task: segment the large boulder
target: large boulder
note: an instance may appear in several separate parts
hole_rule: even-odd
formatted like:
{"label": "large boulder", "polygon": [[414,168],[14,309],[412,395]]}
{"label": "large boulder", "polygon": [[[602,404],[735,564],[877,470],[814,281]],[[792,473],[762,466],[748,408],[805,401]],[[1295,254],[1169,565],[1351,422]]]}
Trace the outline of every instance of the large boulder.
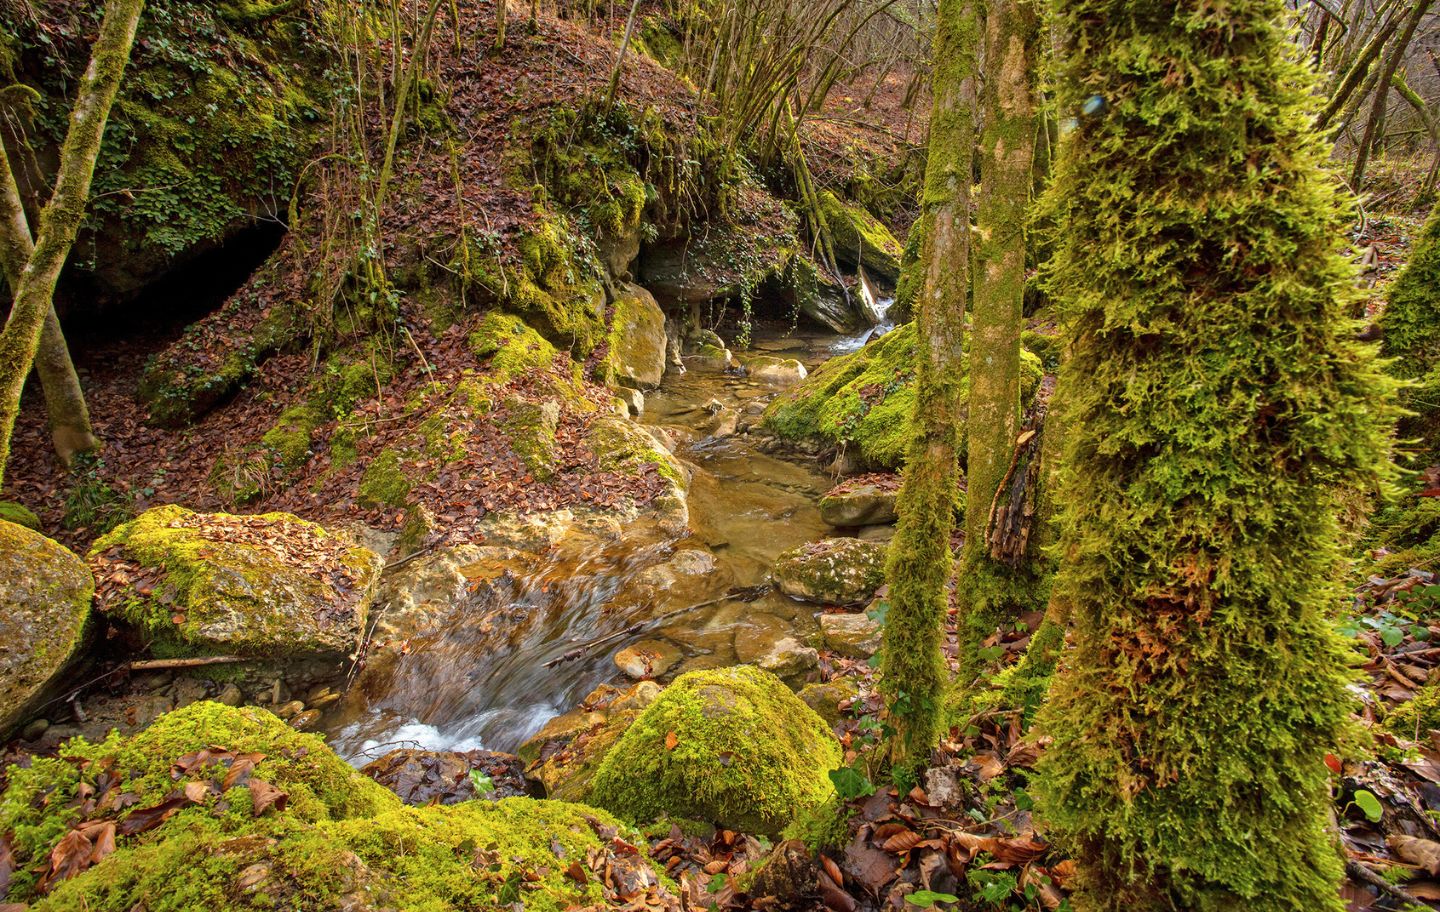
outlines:
{"label": "large boulder", "polygon": [[643,712],[606,755],[596,775],[590,801],[633,821],[651,820],[661,815],[705,820],[745,832],[774,835],[799,814],[834,795],[828,775],[841,762],[841,750],[827,724],[773,675],[748,665],[683,674]]}
{"label": "large boulder", "polygon": [[[130,912],[135,909],[329,909],[368,912],[389,909],[510,909],[521,895],[527,912],[599,907],[620,894],[648,908],[679,908],[642,848],[643,840],[608,814],[583,806],[521,798],[408,808],[400,799],[344,762],[319,737],[298,733],[267,712],[202,702],[168,714],[134,737],[69,742],[61,758],[37,758],[27,768],[13,767],[0,800],[0,829],[14,865],[6,900],[30,905],[31,912]],[[87,801],[70,801],[84,785]]]}
{"label": "large boulder", "polygon": [[884,581],[884,567],[887,550],[885,545],[852,538],[833,538],[804,544],[781,554],[772,569],[772,578],[780,591],[794,598],[822,604],[853,604],[866,601]]}
{"label": "large boulder", "polygon": [[90,552],[89,562],[97,577],[97,608],[136,627],[157,642],[182,651],[214,651],[268,657],[316,653],[348,654],[358,646],[383,562],[377,554],[357,544],[347,533],[333,532],[289,514],[275,513],[252,516],[197,513],[176,505],[153,508],[98,540]]}
{"label": "large boulder", "polygon": [[635,389],[651,389],[659,384],[665,372],[667,344],[664,314],[649,291],[637,285],[627,284],[622,287],[613,304],[611,331],[608,338],[610,364],[618,384]]}
{"label": "large boulder", "polygon": [[0,519],[0,740],[4,737],[41,702],[82,643],[90,614],[94,579],[83,561],[64,547],[30,529]]}

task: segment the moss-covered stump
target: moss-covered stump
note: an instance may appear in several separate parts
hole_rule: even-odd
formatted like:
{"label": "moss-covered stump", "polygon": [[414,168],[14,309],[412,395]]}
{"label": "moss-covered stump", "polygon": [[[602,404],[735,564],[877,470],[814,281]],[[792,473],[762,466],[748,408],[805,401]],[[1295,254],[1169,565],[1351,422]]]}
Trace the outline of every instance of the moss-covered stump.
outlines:
{"label": "moss-covered stump", "polygon": [[635,822],[666,815],[710,821],[739,831],[774,835],[805,810],[824,802],[834,794],[827,774],[838,766],[842,753],[827,724],[775,676],[747,665],[682,674],[642,713],[606,755],[594,779],[591,801]]}
{"label": "moss-covered stump", "polygon": [[[829,360],[799,385],[778,395],[764,413],[764,428],[786,440],[816,440],[857,450],[862,461],[870,467],[896,469],[903,464],[908,440],[906,429],[915,405],[914,385],[915,325],[907,324],[871,341],[858,351]],[[1039,359],[1027,351],[1021,351],[1022,404],[1030,402],[1043,376]],[[968,396],[968,370],[960,379],[962,396]],[[962,427],[962,452],[966,436]]]}
{"label": "moss-covered stump", "polygon": [[772,569],[771,576],[780,591],[791,597],[821,604],[855,604],[867,601],[884,581],[884,566],[887,549],[885,545],[853,538],[833,538],[804,544],[781,554]]}
{"label": "moss-covered stump", "polygon": [[649,292],[637,285],[626,284],[614,301],[608,343],[608,363],[616,383],[635,389],[651,389],[659,384],[665,372],[667,343],[664,313]]}
{"label": "moss-covered stump", "polygon": [[157,647],[171,651],[215,651],[268,657],[314,653],[349,653],[358,645],[383,559],[353,542],[347,534],[332,532],[288,514],[275,513],[252,516],[196,513],[176,505],[155,507],[96,541],[88,558],[99,579],[97,608],[138,628]]}
{"label": "moss-covered stump", "polygon": [[900,259],[903,253],[903,248],[886,226],[862,207],[842,200],[828,190],[820,195],[820,210],[832,237],[836,259],[845,263],[861,266],[873,276],[894,287],[900,278]]}
{"label": "moss-covered stump", "polygon": [[[93,912],[309,909],[469,910],[507,908],[520,901],[532,912],[636,899],[673,909],[673,898],[643,854],[625,847],[637,839],[606,814],[582,806],[520,798],[413,809],[342,761],[317,737],[297,733],[265,711],[199,703],[161,717],[151,728],[127,740],[113,736],[100,744],[70,741],[60,759],[35,759],[29,768],[12,768],[0,804],[0,833],[8,834],[16,864],[7,900],[33,903],[34,912]],[[578,863],[584,877],[566,871]]]}
{"label": "moss-covered stump", "polygon": [[68,665],[84,638],[90,613],[95,580],[82,560],[60,545],[32,530],[0,519],[0,740],[7,736],[46,695],[52,683]]}

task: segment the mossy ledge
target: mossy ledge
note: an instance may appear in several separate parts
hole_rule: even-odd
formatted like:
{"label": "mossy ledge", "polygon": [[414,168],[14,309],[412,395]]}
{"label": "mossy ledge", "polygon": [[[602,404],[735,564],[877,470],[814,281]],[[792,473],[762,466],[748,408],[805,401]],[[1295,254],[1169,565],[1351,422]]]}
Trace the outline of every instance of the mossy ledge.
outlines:
{"label": "mossy ledge", "polygon": [[[346,764],[316,736],[297,733],[267,711],[201,702],[166,715],[139,735],[92,744],[78,738],[66,744],[60,759],[35,759],[28,768],[11,767],[8,787],[0,797],[0,833],[10,833],[17,866],[7,899],[32,903],[32,912],[127,912],[141,904],[153,912],[298,908],[382,908],[405,912],[507,908],[522,900],[528,912],[553,912],[609,900],[602,872],[588,870],[583,881],[565,873],[571,861],[586,867],[595,852],[612,853],[616,839],[638,844],[638,838],[606,813],[580,805],[520,798],[414,809]],[[85,820],[118,822],[115,852],[41,895],[38,882],[53,848]],[[204,794],[149,831],[124,836],[125,821],[188,788]],[[642,891],[663,897],[669,888],[643,855],[614,852],[606,861],[627,868]],[[287,800],[257,815],[254,798],[260,782],[283,791]],[[250,754],[255,766],[248,777],[233,774],[241,755]],[[218,757],[195,760],[202,749]]]}

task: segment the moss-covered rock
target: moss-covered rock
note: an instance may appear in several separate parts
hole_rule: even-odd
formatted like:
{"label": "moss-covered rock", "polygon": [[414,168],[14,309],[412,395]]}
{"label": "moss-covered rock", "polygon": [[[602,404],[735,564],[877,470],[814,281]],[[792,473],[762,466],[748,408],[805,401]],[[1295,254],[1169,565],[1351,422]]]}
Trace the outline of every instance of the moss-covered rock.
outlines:
{"label": "moss-covered rock", "polygon": [[[864,463],[877,468],[897,468],[902,466],[908,442],[907,425],[914,408],[914,364],[916,328],[909,323],[871,341],[858,351],[829,360],[797,387],[780,394],[765,411],[764,427],[785,440],[816,439],[842,446],[856,448]],[[1021,351],[1021,404],[1032,400],[1043,376],[1039,359],[1027,351]],[[968,370],[960,377],[961,395],[968,395]],[[962,453],[965,436],[962,428]]]}
{"label": "moss-covered rock", "polygon": [[517,399],[507,401],[503,428],[512,449],[534,477],[543,481],[551,479],[557,471],[556,435],[561,415],[560,404],[554,399],[537,402]]}
{"label": "moss-covered rock", "polygon": [[652,681],[641,681],[626,690],[603,684],[585,698],[579,707],[552,720],[520,748],[519,756],[529,762],[526,773],[541,783],[547,797],[558,800],[582,802],[588,801],[595,776],[609,751],[645,708],[654,702],[661,693],[660,685]]}
{"label": "moss-covered rock", "polygon": [[[199,703],[161,717],[151,728],[129,739],[68,743],[62,759],[36,759],[28,769],[12,768],[0,805],[0,831],[13,833],[17,870],[8,899],[33,902],[38,912],[127,912],[137,907],[185,912],[214,909],[390,909],[408,912],[507,908],[515,902],[545,912],[598,903],[614,896],[615,872],[626,874],[636,895],[665,896],[666,887],[642,853],[630,853],[611,840],[638,840],[607,814],[581,806],[519,798],[413,809],[345,763],[317,737],[297,733],[265,711]],[[57,843],[77,832],[97,835],[115,821],[115,851],[41,896],[37,884]],[[127,823],[170,800],[176,806],[171,816],[150,828]],[[266,808],[255,801],[273,787],[286,797]],[[565,874],[570,861],[582,866],[585,878]],[[596,865],[599,855],[615,869],[608,875]],[[86,802],[75,800],[82,790],[92,797]]]}
{"label": "moss-covered rock", "polygon": [[613,304],[608,345],[608,364],[615,382],[634,389],[651,389],[659,384],[665,372],[667,344],[664,313],[649,292],[637,285],[629,284],[622,287]]}
{"label": "moss-covered rock", "polygon": [[110,582],[99,597],[98,608],[133,625],[158,645],[185,650],[210,650],[268,656],[317,652],[350,653],[359,641],[382,563],[382,558],[345,536],[284,513],[245,516],[196,513],[173,504],[154,508],[97,540],[90,553],[90,564]]}
{"label": "moss-covered rock", "polygon": [[708,820],[740,831],[774,835],[803,811],[830,798],[834,793],[828,775],[841,761],[840,747],[825,722],[775,676],[747,665],[682,674],[643,712],[607,754],[595,778],[591,801],[633,821],[648,821],[662,815]]}
{"label": "moss-covered rock", "polygon": [[39,519],[33,511],[21,504],[9,501],[0,501],[0,520],[16,524],[37,532],[41,531],[41,524]]}
{"label": "moss-covered rock", "polygon": [[854,604],[867,601],[884,581],[884,566],[887,549],[885,545],[854,538],[833,538],[804,544],[783,553],[776,560],[771,576],[779,590],[791,597],[822,604]]}
{"label": "moss-covered rock", "polygon": [[843,262],[864,267],[867,272],[889,285],[894,286],[900,278],[900,259],[904,250],[887,227],[862,207],[842,200],[829,191],[823,191],[819,200],[821,214],[831,234],[836,258]]}
{"label": "moss-covered rock", "polygon": [[84,638],[90,614],[95,581],[83,561],[62,546],[28,528],[0,519],[0,739],[4,738],[46,696],[51,685],[68,666]]}

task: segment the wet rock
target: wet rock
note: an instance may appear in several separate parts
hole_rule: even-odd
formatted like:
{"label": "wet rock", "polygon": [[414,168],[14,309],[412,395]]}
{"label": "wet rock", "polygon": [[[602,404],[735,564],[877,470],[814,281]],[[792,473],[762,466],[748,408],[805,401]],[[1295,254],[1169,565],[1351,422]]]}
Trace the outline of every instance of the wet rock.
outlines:
{"label": "wet rock", "polygon": [[645,400],[644,394],[638,390],[626,387],[621,387],[616,392],[617,397],[624,405],[626,417],[640,417],[644,414]]}
{"label": "wet rock", "polygon": [[[402,749],[389,752],[361,768],[361,772],[397,794],[406,805],[419,806],[433,804],[450,805],[477,799],[492,801],[528,794],[521,760],[514,755],[491,751],[442,752]],[[487,778],[493,787],[483,793],[476,790],[477,778],[482,788]]]}
{"label": "wet rock", "polygon": [[780,555],[772,570],[772,578],[780,591],[794,598],[822,604],[855,604],[867,600],[884,581],[884,565],[887,549],[882,545],[851,538],[833,538],[805,544]]}
{"label": "wet rock", "polygon": [[897,526],[893,525],[873,525],[860,528],[856,534],[857,538],[864,541],[888,545],[894,538]]}
{"label": "wet rock", "polygon": [[638,221],[633,229],[627,226],[618,231],[605,230],[596,240],[596,251],[601,262],[614,279],[623,280],[630,276],[631,270],[640,250],[640,229]]}
{"label": "wet rock", "polygon": [[744,832],[775,835],[797,815],[834,795],[828,774],[841,760],[841,749],[826,724],[772,674],[744,665],[682,675],[633,723],[607,753],[596,774],[589,802],[643,822],[663,815],[705,820]]}
{"label": "wet rock", "polygon": [[840,527],[851,527],[888,524],[897,520],[896,503],[898,489],[874,483],[863,484],[843,486],[835,489],[820,499],[819,506],[822,520],[831,526]]}
{"label": "wet rock", "polygon": [[680,649],[668,640],[652,639],[643,640],[620,649],[614,656],[614,662],[619,669],[630,678],[638,680],[659,677],[675,665],[682,657]]}
{"label": "wet rock", "polygon": [[882,626],[865,612],[824,614],[818,617],[826,647],[837,654],[852,658],[866,659],[875,654],[880,648],[882,636]]}
{"label": "wet rock", "polygon": [[735,630],[734,651],[738,662],[757,666],[784,679],[793,679],[813,670],[818,664],[818,652],[793,636],[790,626],[774,615],[762,613],[751,616]]}
{"label": "wet rock", "polygon": [[0,739],[49,697],[83,644],[88,627],[95,582],[84,562],[54,541],[19,525],[0,519]]}
{"label": "wet rock", "polygon": [[586,697],[580,706],[550,722],[520,748],[519,756],[528,763],[526,774],[540,783],[549,798],[582,802],[588,798],[594,776],[606,754],[639,715],[661,695],[663,689],[653,681],[641,681],[626,691],[612,685],[602,685]]}
{"label": "wet rock", "polygon": [[284,720],[289,720],[305,710],[305,704],[301,701],[297,700],[293,700],[278,706],[273,709],[274,714]]}
{"label": "wet rock", "polygon": [[802,676],[818,667],[818,651],[793,637],[785,637],[773,644],[771,648],[761,655],[754,664],[788,681]]}
{"label": "wet rock", "polygon": [[189,705],[194,702],[208,698],[210,687],[205,681],[187,676],[180,676],[175,681],[171,689],[175,704],[177,708]]}
{"label": "wet rock", "polygon": [[685,356],[685,363],[688,368],[716,372],[726,371],[736,368],[738,364],[730,350],[724,347],[706,344],[697,347],[692,354]]}
{"label": "wet rock", "polygon": [[835,254],[843,263],[862,267],[892,287],[898,281],[903,248],[886,226],[858,204],[842,200],[829,191],[823,191],[820,196],[820,210],[834,241]]}
{"label": "wet rock", "polygon": [[215,700],[217,702],[227,706],[234,707],[240,706],[243,701],[243,695],[239,687],[232,682],[227,682],[221,689]]}
{"label": "wet rock", "polygon": [[320,720],[321,716],[321,711],[317,709],[308,709],[294,715],[289,721],[290,726],[298,731],[309,731],[316,727]]}
{"label": "wet rock", "polygon": [[608,340],[609,346],[608,358],[616,380],[622,386],[638,389],[651,389],[659,384],[665,371],[667,343],[664,314],[650,292],[637,285],[623,285],[613,304],[613,322]]}
{"label": "wet rock", "polygon": [[196,513],[175,505],[153,508],[103,537],[93,546],[88,559],[99,580],[97,607],[172,645],[271,658],[311,653],[351,653],[360,640],[383,562],[377,554],[356,544],[351,537],[283,513],[248,516]]}
{"label": "wet rock", "polygon": [[791,386],[804,380],[808,375],[805,367],[800,361],[758,354],[747,359],[745,363],[747,374],[756,380],[774,386]]}
{"label": "wet rock", "polygon": [[851,679],[841,677],[828,682],[808,684],[798,692],[799,698],[809,706],[832,726],[839,722],[842,704],[856,696],[858,692],[857,687]]}
{"label": "wet rock", "polygon": [[46,719],[42,718],[38,718],[25,725],[21,732],[20,736],[22,740],[29,742],[37,741],[43,736],[50,727],[51,723]]}

